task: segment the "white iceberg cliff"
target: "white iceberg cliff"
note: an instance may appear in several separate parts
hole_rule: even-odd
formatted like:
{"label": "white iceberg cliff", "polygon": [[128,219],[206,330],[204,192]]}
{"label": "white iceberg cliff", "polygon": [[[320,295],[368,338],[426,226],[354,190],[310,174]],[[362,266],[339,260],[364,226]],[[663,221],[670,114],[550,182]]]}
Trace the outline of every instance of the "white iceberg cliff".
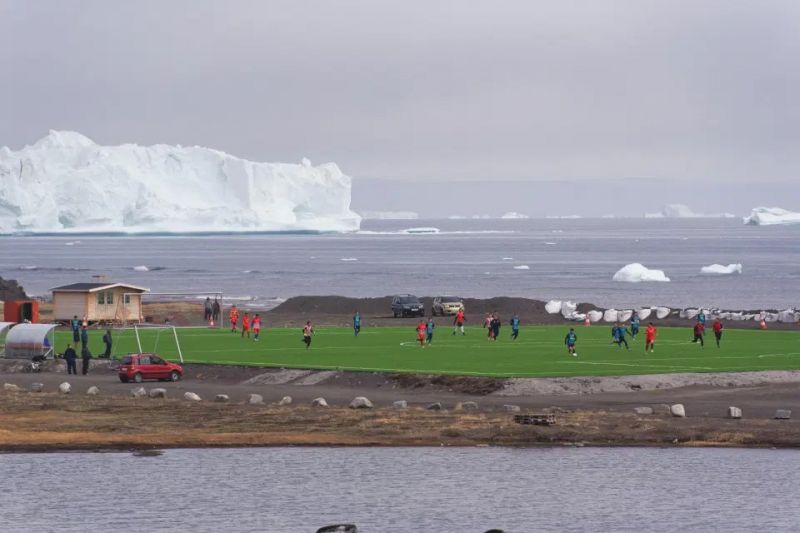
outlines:
{"label": "white iceberg cliff", "polygon": [[413,211],[361,211],[362,218],[366,220],[414,220],[419,219],[419,214]]}
{"label": "white iceberg cliff", "polygon": [[300,164],[261,163],[244,160],[210,148],[162,145],[140,146],[133,144],[101,146],[75,131],[51,131],[48,136],[15,152],[6,147],[0,148],[0,233],[31,232],[205,232],[228,231],[351,231],[359,229],[360,217],[350,209],[351,181],[333,162],[314,167],[307,159]]}
{"label": "white iceberg cliff", "polygon": [[712,264],[701,268],[701,273],[708,275],[717,275],[742,274],[742,264],[730,264],[726,266],[719,264]]}
{"label": "white iceberg cliff", "polygon": [[662,270],[651,270],[639,263],[633,263],[625,266],[615,273],[612,279],[615,281],[636,283],[641,282],[669,282],[670,280]]}
{"label": "white iceberg cliff", "polygon": [[690,209],[686,204],[668,204],[663,206],[661,211],[657,213],[645,213],[645,218],[734,218],[735,215],[728,213],[711,213],[713,214],[696,213]]}
{"label": "white iceberg cliff", "polygon": [[800,213],[793,212],[777,207],[770,208],[764,207],[756,207],[751,212],[751,214],[743,219],[744,223],[750,225],[769,225],[792,224],[800,224]]}

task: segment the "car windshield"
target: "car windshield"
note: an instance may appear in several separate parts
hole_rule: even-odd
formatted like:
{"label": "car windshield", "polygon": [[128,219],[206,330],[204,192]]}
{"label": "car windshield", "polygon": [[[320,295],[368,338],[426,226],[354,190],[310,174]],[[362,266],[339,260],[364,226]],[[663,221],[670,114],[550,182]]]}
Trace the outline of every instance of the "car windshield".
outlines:
{"label": "car windshield", "polygon": [[441,302],[444,303],[461,303],[462,299],[458,297],[450,296],[442,296],[441,298]]}
{"label": "car windshield", "polygon": [[415,304],[419,303],[419,299],[415,297],[402,297],[398,298],[398,303],[405,304]]}
{"label": "car windshield", "polygon": [[131,356],[125,356],[122,360],[121,364],[126,365],[130,365],[132,360]]}

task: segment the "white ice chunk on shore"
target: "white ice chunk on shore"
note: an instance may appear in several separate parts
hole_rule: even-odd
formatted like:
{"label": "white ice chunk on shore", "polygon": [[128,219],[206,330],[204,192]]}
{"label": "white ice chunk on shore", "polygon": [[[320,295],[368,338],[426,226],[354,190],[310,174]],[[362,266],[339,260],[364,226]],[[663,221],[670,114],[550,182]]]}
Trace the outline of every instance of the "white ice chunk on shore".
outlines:
{"label": "white ice chunk on shore", "polygon": [[632,318],[633,312],[632,310],[623,310],[618,312],[618,320],[621,322],[626,322]]}
{"label": "white ice chunk on shore", "polygon": [[742,264],[730,264],[726,266],[719,264],[712,264],[701,268],[701,273],[708,275],[717,275],[742,274]]}
{"label": "white ice chunk on shore", "polygon": [[586,315],[588,319],[589,317],[590,322],[594,323],[599,321],[602,320],[603,316],[603,312],[598,310],[590,310]]}
{"label": "white ice chunk on shore", "polygon": [[613,281],[636,283],[643,282],[669,282],[670,280],[662,270],[651,270],[639,263],[633,263],[625,266],[615,273],[613,277]]}
{"label": "white ice chunk on shore", "polygon": [[652,312],[652,310],[648,308],[642,308],[644,309],[639,309],[637,312],[637,317],[638,315],[639,319],[643,321],[648,319],[650,316]]}
{"label": "white ice chunk on shore", "polygon": [[613,309],[607,309],[603,314],[603,320],[606,322],[616,322],[618,319],[619,313],[617,310]]}
{"label": "white ice chunk on shore", "polygon": [[743,219],[744,223],[750,225],[771,225],[794,224],[800,224],[800,213],[792,212],[782,208],[774,207],[770,208],[764,207],[757,207],[751,210],[751,214]]}
{"label": "white ice chunk on shore", "polygon": [[312,166],[307,160],[300,164],[266,163],[244,160],[220,151],[196,146],[189,147],[165,145],[141,146],[133,144],[102,146],[74,131],[53,131],[34,144],[16,151],[0,148],[0,233],[37,232],[116,232],[135,233],[150,232],[307,231],[353,231],[359,229],[360,217],[350,209],[352,181],[334,163]]}
{"label": "white ice chunk on shore", "polygon": [[655,311],[656,311],[656,317],[659,319],[663,319],[667,317],[671,312],[671,309],[666,307],[657,307]]}
{"label": "white ice chunk on shore", "polygon": [[562,301],[554,300],[549,300],[545,305],[545,309],[548,314],[557,314],[561,312],[562,306]]}

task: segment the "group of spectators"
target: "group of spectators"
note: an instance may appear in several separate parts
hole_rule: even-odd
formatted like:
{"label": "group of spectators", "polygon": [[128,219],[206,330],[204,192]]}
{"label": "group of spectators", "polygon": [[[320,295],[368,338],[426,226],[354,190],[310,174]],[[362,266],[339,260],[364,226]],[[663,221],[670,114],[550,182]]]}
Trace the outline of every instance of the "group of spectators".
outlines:
{"label": "group of spectators", "polygon": [[[92,357],[89,347],[89,336],[88,321],[85,317],[80,321],[76,314],[70,322],[71,329],[73,334],[73,344],[69,344],[62,355],[67,365],[67,373],[77,375],[77,362],[78,356],[74,346],[80,345],[80,357],[82,361],[82,375],[88,374]],[[113,341],[111,330],[108,328],[102,338],[105,348],[105,352],[99,358],[110,358],[112,353]]]}

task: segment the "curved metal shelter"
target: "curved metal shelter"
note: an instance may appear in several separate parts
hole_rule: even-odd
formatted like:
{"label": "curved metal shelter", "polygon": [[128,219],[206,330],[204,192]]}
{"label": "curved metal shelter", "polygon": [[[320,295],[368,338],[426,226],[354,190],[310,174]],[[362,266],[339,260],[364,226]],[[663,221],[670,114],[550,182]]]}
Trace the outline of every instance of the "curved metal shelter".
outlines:
{"label": "curved metal shelter", "polygon": [[19,324],[9,330],[6,336],[5,348],[5,352],[4,356],[8,358],[25,358],[29,359],[35,356],[51,357],[54,353],[53,347],[54,343],[54,331],[57,324]]}

